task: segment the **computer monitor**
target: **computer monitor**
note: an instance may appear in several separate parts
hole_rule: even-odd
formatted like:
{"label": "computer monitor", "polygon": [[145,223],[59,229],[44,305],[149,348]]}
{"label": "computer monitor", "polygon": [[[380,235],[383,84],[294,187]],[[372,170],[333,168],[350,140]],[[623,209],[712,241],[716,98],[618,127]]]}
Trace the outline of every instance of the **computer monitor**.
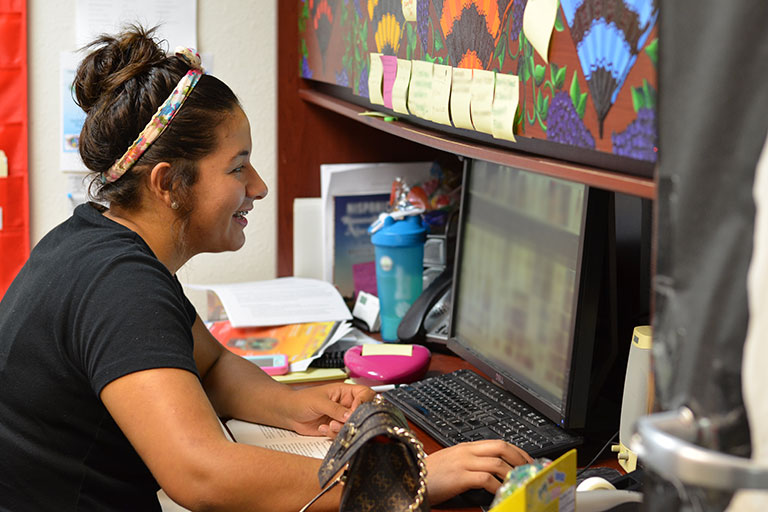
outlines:
{"label": "computer monitor", "polygon": [[607,249],[612,225],[612,198],[609,192],[553,177],[470,158],[465,163],[461,210],[453,284],[453,303],[448,347],[488,376],[497,384],[564,428],[583,429],[598,386],[594,377],[602,348],[617,343],[606,316],[606,288],[610,263]]}

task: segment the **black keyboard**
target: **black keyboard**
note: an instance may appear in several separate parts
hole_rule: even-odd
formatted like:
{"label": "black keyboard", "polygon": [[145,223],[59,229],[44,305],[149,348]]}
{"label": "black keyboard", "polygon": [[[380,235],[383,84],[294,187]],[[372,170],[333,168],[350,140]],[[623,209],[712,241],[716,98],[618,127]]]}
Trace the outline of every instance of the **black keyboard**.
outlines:
{"label": "black keyboard", "polygon": [[451,446],[461,442],[488,439],[503,439],[523,449],[533,457],[550,457],[582,444],[582,438],[567,432],[512,395],[489,382],[472,371],[463,369],[448,374],[444,374],[386,391],[384,397],[402,410],[406,417],[429,434],[443,446]]}

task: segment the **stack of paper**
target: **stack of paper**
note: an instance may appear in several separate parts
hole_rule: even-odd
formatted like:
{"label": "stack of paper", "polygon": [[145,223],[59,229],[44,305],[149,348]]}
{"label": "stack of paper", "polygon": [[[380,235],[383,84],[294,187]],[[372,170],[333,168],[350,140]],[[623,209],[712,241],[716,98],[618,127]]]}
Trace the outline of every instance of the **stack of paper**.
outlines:
{"label": "stack of paper", "polygon": [[[291,372],[306,370],[312,360],[322,355],[325,349],[350,332],[352,316],[338,291],[329,282],[313,279],[289,277],[271,280],[230,284],[198,285],[186,285],[192,289],[213,291],[218,298],[227,318],[226,322],[217,322],[208,326],[221,343],[235,353],[281,353],[286,355],[291,363]],[[270,346],[248,343],[249,339],[270,340]]]}

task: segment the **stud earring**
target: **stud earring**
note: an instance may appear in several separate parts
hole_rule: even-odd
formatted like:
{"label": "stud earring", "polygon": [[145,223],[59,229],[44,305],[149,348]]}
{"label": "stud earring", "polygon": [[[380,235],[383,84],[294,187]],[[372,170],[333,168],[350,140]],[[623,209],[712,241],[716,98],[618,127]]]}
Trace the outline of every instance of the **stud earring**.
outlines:
{"label": "stud earring", "polygon": [[179,208],[179,204],[177,202],[173,201],[170,206],[171,206],[172,209],[177,210]]}

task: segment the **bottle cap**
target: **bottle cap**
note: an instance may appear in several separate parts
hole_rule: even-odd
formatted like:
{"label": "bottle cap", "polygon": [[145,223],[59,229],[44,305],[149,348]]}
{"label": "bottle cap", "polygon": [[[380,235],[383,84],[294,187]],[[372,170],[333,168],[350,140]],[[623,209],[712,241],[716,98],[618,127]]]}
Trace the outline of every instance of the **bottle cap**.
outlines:
{"label": "bottle cap", "polygon": [[[412,246],[422,244],[426,241],[426,229],[424,226],[420,215],[413,214],[397,220],[391,214],[377,220],[369,229],[369,233],[372,234],[372,244],[380,246],[393,247]],[[376,224],[376,229],[373,229]]]}

